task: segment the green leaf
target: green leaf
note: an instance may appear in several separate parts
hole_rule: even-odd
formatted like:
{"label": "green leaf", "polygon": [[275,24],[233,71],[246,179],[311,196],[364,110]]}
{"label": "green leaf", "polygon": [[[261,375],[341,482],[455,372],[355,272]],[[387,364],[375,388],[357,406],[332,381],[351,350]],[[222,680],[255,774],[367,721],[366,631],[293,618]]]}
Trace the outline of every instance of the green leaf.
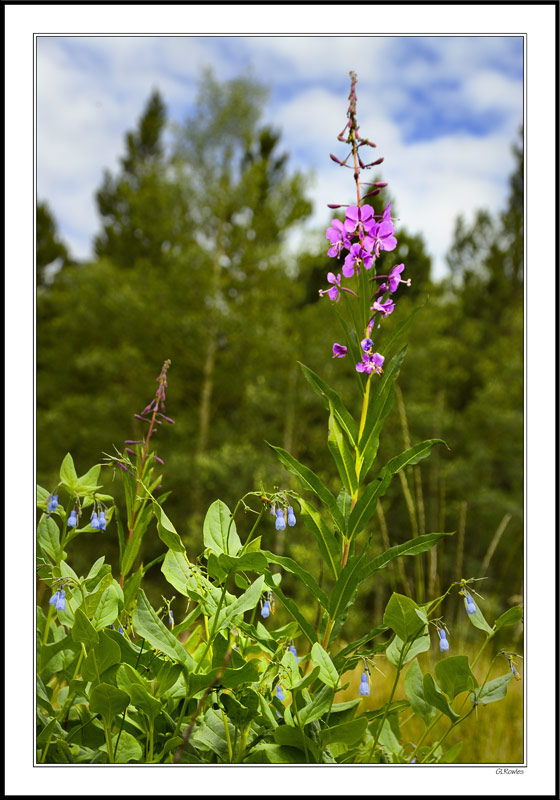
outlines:
{"label": "green leaf", "polygon": [[320,667],[316,666],[306,675],[298,681],[292,686],[292,691],[301,690],[305,689],[312,684],[314,680],[318,677],[320,671]]}
{"label": "green leaf", "polygon": [[53,562],[57,562],[61,556],[60,547],[60,534],[59,527],[53,519],[43,514],[40,519],[37,529],[37,541],[43,553],[50,557]]}
{"label": "green leaf", "polygon": [[253,748],[244,760],[245,763],[266,764],[302,764],[302,752],[294,747],[285,746],[272,743],[263,743],[261,742]]}
{"label": "green leaf", "polygon": [[424,552],[430,549],[443,537],[453,535],[453,533],[431,533],[421,535],[402,544],[391,547],[375,558],[363,566],[359,581],[361,581],[383,568],[396,558],[402,556],[415,556]]}
{"label": "green leaf", "polygon": [[274,585],[271,576],[269,581],[267,576],[267,584],[275,593],[278,598],[300,627],[302,632],[311,644],[315,643],[317,640],[317,636],[315,631],[302,614],[296,602],[290,598],[287,598],[278,587]]}
{"label": "green leaf", "polygon": [[129,704],[129,698],[127,694],[116,687],[106,683],[101,683],[94,687],[90,695],[89,702],[90,710],[94,713],[100,714],[108,726],[114,717],[122,712]]}
{"label": "green leaf", "polygon": [[329,614],[332,619],[336,619],[345,612],[348,606],[354,601],[360,580],[360,570],[365,554],[365,550],[363,552],[349,559],[347,563],[340,573],[339,577],[331,592],[329,604]]}
{"label": "green leaf", "polygon": [[137,671],[131,666],[125,663],[120,665],[116,674],[117,686],[128,694],[133,705],[145,713],[152,724],[161,710],[161,702],[152,696],[148,691],[144,681]]}
{"label": "green leaf", "polygon": [[324,609],[326,609],[329,603],[326,593],[322,590],[313,576],[300,566],[297,562],[290,558],[277,555],[268,551],[263,551],[263,554],[269,562],[279,564],[287,571],[297,576],[302,583],[308,588]]}
{"label": "green leaf", "polygon": [[394,385],[398,376],[406,351],[406,344],[389,362],[381,378],[377,384],[368,407],[365,425],[358,444],[359,461],[361,465],[359,477],[360,483],[364,480],[375,459],[379,445],[379,438],[384,421],[392,407],[394,396]]}
{"label": "green leaf", "polygon": [[153,507],[157,520],[157,528],[159,537],[169,549],[178,552],[185,552],[185,548],[181,539],[174,527],[162,508],[158,503],[154,503]]}
{"label": "green leaf", "polygon": [[[352,302],[347,302],[347,308],[353,318],[354,331],[335,307],[334,312],[342,327],[345,335],[345,339],[346,343],[352,363],[358,363],[362,358],[363,352],[358,341],[357,336],[355,331],[361,328],[361,323],[354,317],[354,307]],[[362,373],[354,372],[355,376],[358,382],[360,389],[360,393],[363,394],[366,385],[367,377]],[[344,299],[347,300],[346,296]]]}
{"label": "green leaf", "polygon": [[144,590],[140,589],[138,593],[137,601],[133,616],[133,624],[137,634],[145,638],[152,647],[159,649],[172,659],[185,665],[190,672],[194,669],[194,661],[190,655],[183,646],[164,625],[150,604],[146,597]]}
{"label": "green leaf", "polygon": [[123,575],[127,575],[132,568],[137,555],[145,532],[152,518],[152,510],[150,506],[146,506],[138,515],[135,520],[132,536],[127,541],[124,550],[121,567],[121,571]]}
{"label": "green leaf", "polygon": [[462,742],[458,742],[447,750],[439,759],[438,763],[455,763],[457,757],[461,751],[463,744]]}
{"label": "green leaf", "polygon": [[405,642],[417,636],[421,630],[424,624],[416,612],[420,610],[416,603],[408,597],[397,593],[393,593],[386,607],[383,618],[383,623],[393,630],[401,640]]}
{"label": "green leaf", "polygon": [[99,642],[90,648],[86,659],[82,667],[82,676],[88,681],[98,680],[102,672],[115,664],[121,663],[121,651],[119,645],[113,640],[103,631],[99,633]]}
{"label": "green leaf", "polygon": [[73,459],[69,452],[64,458],[60,470],[60,481],[63,483],[70,493],[74,493],[76,484],[78,480],[78,477],[75,469]]}
{"label": "green leaf", "polygon": [[450,718],[452,722],[456,721],[461,716],[453,710],[444,694],[440,691],[432,675],[428,673],[423,677],[423,690],[425,701],[445,714]]}
{"label": "green leaf", "polygon": [[[471,614],[467,613],[468,620],[473,626],[485,632],[490,637],[494,636],[496,631],[490,627],[481,611],[477,601],[474,601],[476,606],[476,612]],[[467,607],[467,600],[465,596],[464,599],[465,611]]]}
{"label": "green leaf", "polygon": [[404,681],[404,687],[406,695],[414,712],[423,719],[424,723],[428,726],[435,713],[435,708],[425,700],[423,686],[423,675],[417,660],[415,660],[408,669]]}
{"label": "green leaf", "polygon": [[312,505],[302,498],[298,498],[301,510],[301,518],[306,527],[314,534],[321,554],[335,579],[340,574],[341,548],[339,542],[325,522],[320,514]]}
{"label": "green leaf", "polygon": [[334,460],[342,482],[344,487],[352,496],[358,488],[358,481],[356,473],[356,469],[352,453],[345,439],[341,429],[331,409],[328,426],[328,447]]}
{"label": "green leaf", "polygon": [[335,691],[332,687],[325,685],[320,691],[314,694],[312,701],[301,710],[299,714],[302,726],[319,719],[323,716],[328,713],[332,705]]}
{"label": "green leaf", "polygon": [[165,557],[161,570],[168,582],[178,591],[183,595],[188,596],[187,587],[194,575],[193,568],[189,561],[185,553],[169,550]]}
{"label": "green leaf", "polygon": [[408,317],[401,321],[396,325],[394,330],[385,343],[383,347],[383,350],[386,355],[389,355],[398,341],[411,325],[417,312],[426,305],[427,301],[416,308],[408,315]]}
{"label": "green leaf", "polygon": [[[292,727],[289,725],[282,725],[274,729],[274,739],[277,744],[291,747],[299,749],[302,753],[306,751],[313,759],[312,763],[317,763],[319,756],[318,746],[298,728]],[[300,753],[300,763],[305,761]]]}
{"label": "green leaf", "polygon": [[452,701],[459,694],[464,691],[473,690],[479,685],[470,668],[468,657],[463,655],[449,656],[436,664],[435,668],[435,672],[439,685]]}
{"label": "green leaf", "polygon": [[331,408],[340,426],[348,437],[352,446],[356,445],[357,433],[357,429],[354,420],[344,405],[338,394],[324,381],[313,371],[300,362],[298,362],[306,379],[317,394],[322,397],[325,403],[325,408]]}
{"label": "green leaf", "polygon": [[491,703],[501,700],[506,696],[508,684],[513,677],[512,671],[485,684],[477,695],[477,700],[485,706]]}
{"label": "green leaf", "polygon": [[509,609],[496,619],[494,626],[495,631],[507,626],[511,626],[516,624],[523,618],[523,608],[520,604]]}
{"label": "green leaf", "polygon": [[264,576],[261,575],[250,585],[246,592],[241,595],[230,605],[221,612],[216,629],[218,631],[226,627],[235,616],[244,614],[247,611],[255,608],[260,599],[263,590]]}
{"label": "green leaf", "polygon": [[123,591],[124,599],[123,604],[125,609],[131,608],[139,588],[145,571],[141,565],[140,568],[126,579],[123,586]]}
{"label": "green leaf", "polygon": [[339,675],[329,655],[317,641],[312,645],[311,656],[314,666],[319,666],[319,679],[326,685],[334,689],[338,688],[339,680]]}
{"label": "green leaf", "polygon": [[227,505],[220,500],[216,500],[209,508],[204,521],[203,528],[203,538],[205,547],[216,554],[225,553],[229,555],[235,556],[241,548],[241,542],[237,533],[235,522]]}
{"label": "green leaf", "polygon": [[102,595],[96,608],[91,622],[97,631],[115,622],[118,615],[118,602],[119,594],[113,582],[105,590]]}
{"label": "green leaf", "polygon": [[368,719],[362,716],[353,720],[322,730],[320,734],[320,742],[323,747],[332,743],[341,743],[347,745],[355,744],[361,740],[368,724]]}
{"label": "green leaf", "polygon": [[92,467],[88,472],[76,480],[75,487],[75,492],[81,495],[85,493],[91,494],[95,489],[99,488],[98,483],[101,466],[102,465],[98,464]]}
{"label": "green leaf", "polygon": [[223,570],[225,574],[232,574],[239,571],[251,571],[263,574],[268,565],[267,558],[268,554],[264,551],[259,552],[247,552],[240,556],[232,556],[222,553],[217,556],[218,563]]}
{"label": "green leaf", "polygon": [[413,639],[412,642],[403,642],[397,634],[386,649],[386,655],[389,661],[396,667],[403,666],[409,662],[418,655],[429,650],[430,646],[430,637],[426,627],[425,632]]}
{"label": "green leaf", "polygon": [[[112,746],[115,757],[115,763],[128,763],[132,761],[142,761],[143,757],[143,748],[134,736],[125,730],[121,730],[119,740],[119,733],[115,733],[112,737]],[[98,749],[107,753],[107,745],[103,744]]]}
{"label": "green leaf", "polygon": [[276,453],[279,459],[288,471],[298,477],[304,488],[311,491],[322,501],[329,511],[335,524],[341,532],[344,532],[344,520],[333,495],[324,485],[312,470],[302,464],[290,454],[281,448],[267,443]]}
{"label": "green leaf", "polygon": [[87,645],[97,644],[99,640],[99,635],[81,608],[78,608],[75,613],[74,623],[72,627],[72,639],[76,642],[82,642]]}

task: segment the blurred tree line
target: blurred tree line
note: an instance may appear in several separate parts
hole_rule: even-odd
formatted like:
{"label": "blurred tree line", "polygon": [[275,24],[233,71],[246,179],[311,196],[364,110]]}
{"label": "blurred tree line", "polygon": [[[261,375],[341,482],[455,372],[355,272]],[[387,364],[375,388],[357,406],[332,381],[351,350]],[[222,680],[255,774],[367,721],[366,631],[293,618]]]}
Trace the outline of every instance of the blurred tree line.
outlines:
{"label": "blurred tree line", "polygon": [[[286,238],[312,213],[303,174],[291,169],[278,132],[262,122],[261,111],[267,97],[262,87],[245,77],[221,83],[205,72],[194,111],[174,132],[172,145],[163,145],[169,124],[162,96],[152,92],[136,130],[127,133],[118,173],[106,172],[96,197],[100,220],[93,262],[72,261],[46,202],[37,207],[37,482],[52,491],[62,458],[70,450],[80,473],[124,447],[123,440],[142,438],[142,423],[133,417],[153,396],[162,362],[171,358],[166,411],[177,423],[158,432],[164,489],[172,490],[165,507],[194,557],[201,549],[204,510],[218,496],[232,508],[239,497],[260,486],[295,486],[264,442],[282,445],[338,490],[338,479],[327,455],[327,415],[299,372],[299,359],[335,386],[354,411],[358,400],[352,364],[330,358],[332,342],[342,340],[328,298],[318,298],[332,264],[323,230],[308,235],[305,249],[296,257],[286,256]],[[523,547],[523,153],[518,145],[507,207],[497,216],[481,209],[470,226],[459,218],[448,258],[450,276],[435,283],[423,237],[397,227],[398,247],[378,262],[383,271],[404,260],[412,286],[399,289],[396,314],[383,325],[388,331],[419,304],[394,405],[380,446],[380,464],[413,442],[436,436],[450,445],[395,479],[378,510],[379,551],[414,534],[442,530],[458,532],[430,554],[387,570],[386,585],[378,579],[362,601],[361,615],[384,607],[389,587],[410,589],[419,601],[461,577],[491,575],[484,588],[501,613],[509,598],[522,592]],[[311,536],[299,525],[284,535],[275,534],[272,520],[263,530],[263,546],[303,559],[318,575],[321,564],[309,565]],[[118,550],[115,531],[90,538],[90,544],[71,556],[78,571],[103,552],[116,564]],[[103,471],[105,490],[122,501],[121,483],[108,467]],[[154,529],[146,541],[145,561],[164,551]],[[159,594],[158,568],[147,575]],[[388,199],[373,202],[380,212]]]}

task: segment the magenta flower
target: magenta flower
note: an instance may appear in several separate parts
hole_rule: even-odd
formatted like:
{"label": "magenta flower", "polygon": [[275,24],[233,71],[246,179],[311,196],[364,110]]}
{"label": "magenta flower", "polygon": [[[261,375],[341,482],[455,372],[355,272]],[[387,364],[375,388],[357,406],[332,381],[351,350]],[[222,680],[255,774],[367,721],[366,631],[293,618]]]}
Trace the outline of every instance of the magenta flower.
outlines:
{"label": "magenta flower", "polygon": [[333,352],[333,358],[344,358],[347,353],[347,347],[334,342],[332,350]]}
{"label": "magenta flower", "polygon": [[320,297],[324,295],[324,294],[328,294],[329,298],[334,302],[338,302],[340,299],[340,285],[341,277],[340,273],[335,276],[331,271],[327,275],[327,281],[332,285],[330,289],[319,290]]}
{"label": "magenta flower", "polygon": [[365,353],[362,361],[356,364],[356,372],[371,374],[373,372],[377,374],[381,373],[384,361],[384,357],[378,353],[371,354],[369,353]]}
{"label": "magenta flower", "polygon": [[371,351],[372,348],[374,343],[373,342],[370,338],[365,338],[360,342],[363,351],[366,352]]}
{"label": "magenta flower", "polygon": [[[356,243],[351,246],[347,255],[342,269],[343,275],[348,278],[353,276],[355,267],[358,261],[362,260],[365,268],[370,269],[373,263],[373,258],[371,254],[359,244]],[[358,275],[359,273],[359,267],[356,267]]]}
{"label": "magenta flower", "polygon": [[350,242],[343,224],[340,220],[334,219],[331,225],[326,232],[326,236],[331,243],[331,246],[328,251],[328,255],[331,257],[338,257],[340,254],[343,248],[347,248],[350,246]]}
{"label": "magenta flower", "polygon": [[404,281],[399,275],[404,271],[405,267],[402,263],[392,268],[388,276],[389,280],[389,286],[391,293],[395,292],[399,284],[403,283],[409,286],[411,282],[410,279]]}
{"label": "magenta flower", "polygon": [[383,318],[387,316],[393,312],[395,305],[392,299],[388,298],[386,302],[384,303],[378,300],[373,303],[372,309],[382,314]]}
{"label": "magenta flower", "polygon": [[349,233],[354,233],[358,228],[358,236],[361,233],[369,233],[370,229],[375,225],[374,216],[374,209],[368,204],[360,207],[356,206],[348,206],[346,213],[346,218],[344,224],[345,230]]}
{"label": "magenta flower", "polygon": [[397,244],[397,240],[394,234],[394,227],[390,215],[390,204],[388,204],[384,211],[380,222],[370,229],[369,234],[374,238],[374,251],[377,258],[381,250],[390,251],[394,250]]}

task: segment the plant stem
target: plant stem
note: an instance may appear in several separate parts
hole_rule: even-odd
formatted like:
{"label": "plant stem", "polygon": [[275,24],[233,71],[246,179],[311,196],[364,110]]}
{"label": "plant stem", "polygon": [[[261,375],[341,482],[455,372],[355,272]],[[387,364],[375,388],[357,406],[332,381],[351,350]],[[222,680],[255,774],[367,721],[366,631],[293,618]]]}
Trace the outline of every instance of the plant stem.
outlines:
{"label": "plant stem", "polygon": [[389,710],[398,682],[402,668],[402,664],[404,652],[404,648],[402,649],[397,671],[390,695],[386,705],[384,713],[376,734],[369,756],[369,760],[371,760],[378,742],[379,738],[388,715]]}
{"label": "plant stem", "polygon": [[227,717],[223,709],[221,710],[224,727],[226,742],[227,742],[229,763],[232,763],[233,757],[232,746]]}

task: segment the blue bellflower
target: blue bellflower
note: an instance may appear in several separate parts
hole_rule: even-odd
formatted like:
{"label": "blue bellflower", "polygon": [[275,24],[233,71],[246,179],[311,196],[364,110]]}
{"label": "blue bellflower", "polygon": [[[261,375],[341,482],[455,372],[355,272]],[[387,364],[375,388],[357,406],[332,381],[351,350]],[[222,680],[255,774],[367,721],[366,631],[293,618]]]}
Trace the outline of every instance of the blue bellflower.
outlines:
{"label": "blue bellflower", "polygon": [[92,529],[96,530],[99,529],[99,523],[98,516],[96,512],[93,512],[91,520],[91,525]]}
{"label": "blue bellflower", "polygon": [[276,688],[276,695],[277,697],[281,702],[285,700],[285,696],[279,683]]}
{"label": "blue bellflower", "polygon": [[477,609],[475,604],[471,595],[467,593],[465,599],[466,606],[466,610],[468,614],[475,614]]}
{"label": "blue bellflower", "polygon": [[296,518],[292,507],[291,506],[287,508],[288,520],[288,525],[292,527],[296,525]]}
{"label": "blue bellflower", "polygon": [[284,513],[283,509],[277,509],[276,516],[275,527],[277,531],[285,530],[286,524],[284,517]]}
{"label": "blue bellflower", "polygon": [[439,635],[440,639],[439,643],[440,651],[441,652],[449,650],[449,643],[447,640],[445,631],[442,627],[439,631]]}
{"label": "blue bellflower", "polygon": [[106,521],[105,516],[103,511],[102,510],[99,514],[99,530],[104,531],[105,531],[106,527]]}
{"label": "blue bellflower", "polygon": [[76,511],[74,508],[71,512],[67,522],[67,526],[70,528],[73,528],[77,526],[77,516]]}
{"label": "blue bellflower", "polygon": [[360,685],[359,692],[361,696],[370,696],[370,691],[368,678],[368,674],[366,672],[362,672],[361,681]]}
{"label": "blue bellflower", "polygon": [[49,514],[55,511],[58,505],[58,497],[56,493],[52,494],[54,495],[50,495],[48,499],[47,510]]}
{"label": "blue bellflower", "polygon": [[54,606],[55,609],[63,611],[66,605],[65,596],[65,592],[63,588],[61,588],[57,591],[56,591],[49,601],[49,604]]}
{"label": "blue bellflower", "polygon": [[268,618],[270,614],[270,601],[266,600],[263,605],[260,613],[263,618]]}

